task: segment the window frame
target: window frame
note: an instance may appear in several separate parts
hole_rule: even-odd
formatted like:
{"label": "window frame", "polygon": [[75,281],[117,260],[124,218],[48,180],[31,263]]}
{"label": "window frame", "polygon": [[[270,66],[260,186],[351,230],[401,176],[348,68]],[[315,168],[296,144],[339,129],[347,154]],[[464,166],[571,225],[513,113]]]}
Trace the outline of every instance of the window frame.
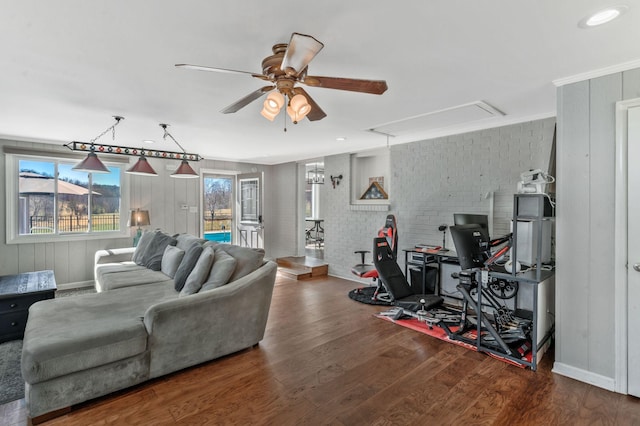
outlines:
{"label": "window frame", "polygon": [[[56,164],[70,162],[70,157],[66,155],[57,155],[53,153],[5,153],[5,159],[6,179],[5,183],[6,195],[6,244],[41,243],[112,239],[117,238],[128,238],[130,233],[127,223],[127,216],[130,209],[129,194],[129,180],[125,170],[128,163],[117,161],[111,161],[107,158],[100,158],[106,166],[120,168],[120,216],[119,221],[120,229],[116,231],[96,231],[48,234],[19,234],[19,160],[26,160],[55,162]],[[74,157],[71,161],[82,160]]]}

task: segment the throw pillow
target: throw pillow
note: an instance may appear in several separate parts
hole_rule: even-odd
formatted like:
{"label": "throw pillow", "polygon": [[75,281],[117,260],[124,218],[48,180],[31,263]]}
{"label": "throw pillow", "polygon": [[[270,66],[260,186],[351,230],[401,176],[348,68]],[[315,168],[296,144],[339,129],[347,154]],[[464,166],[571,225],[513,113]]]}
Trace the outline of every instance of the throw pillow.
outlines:
{"label": "throw pillow", "polygon": [[220,244],[216,247],[223,250],[236,259],[237,265],[229,281],[235,281],[256,270],[262,265],[265,252],[263,249],[255,249],[227,244]]}
{"label": "throw pillow", "polygon": [[200,245],[192,245],[186,252],[174,276],[174,287],[176,291],[181,291],[185,284],[187,278],[195,266],[204,248]]}
{"label": "throw pillow", "polygon": [[208,276],[214,261],[214,249],[209,247],[204,248],[193,269],[186,279],[184,286],[180,293],[180,297],[197,293]]}
{"label": "throw pillow", "polygon": [[237,261],[222,249],[217,249],[215,252],[214,262],[209,275],[206,281],[202,286],[201,291],[211,290],[222,286],[228,283],[231,276],[234,272],[236,267]]}
{"label": "throw pillow", "polygon": [[166,247],[170,245],[174,246],[177,240],[162,232],[157,232],[147,247],[144,255],[142,259],[143,265],[147,268],[156,271],[160,271],[162,259]]}
{"label": "throw pillow", "polygon": [[142,235],[134,252],[132,256],[132,261],[137,264],[143,266],[142,260],[141,260],[145,252],[147,247],[155,235],[157,231],[151,231],[145,230]]}
{"label": "throw pillow", "polygon": [[170,277],[174,278],[176,272],[184,256],[185,252],[177,247],[169,245],[165,249],[165,251],[162,257],[161,266],[161,272]]}

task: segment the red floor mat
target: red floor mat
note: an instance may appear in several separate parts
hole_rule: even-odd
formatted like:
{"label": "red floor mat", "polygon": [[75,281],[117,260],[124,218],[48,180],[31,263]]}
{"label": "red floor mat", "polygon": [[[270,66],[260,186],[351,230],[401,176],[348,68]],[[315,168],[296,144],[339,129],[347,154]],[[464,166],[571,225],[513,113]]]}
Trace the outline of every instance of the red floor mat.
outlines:
{"label": "red floor mat", "polygon": [[[394,320],[388,316],[376,314],[374,316],[381,319],[439,339],[477,352],[476,346],[465,342],[450,339],[442,328],[435,326],[430,328],[430,327],[414,318]],[[527,368],[527,365],[515,361],[511,359],[505,358],[495,354],[486,352],[486,354],[496,359],[521,368]],[[477,335],[475,330],[471,330],[463,335],[471,339],[475,339]],[[531,362],[532,358],[531,350],[523,358],[524,361]],[[457,331],[458,327],[450,327],[453,332]]]}

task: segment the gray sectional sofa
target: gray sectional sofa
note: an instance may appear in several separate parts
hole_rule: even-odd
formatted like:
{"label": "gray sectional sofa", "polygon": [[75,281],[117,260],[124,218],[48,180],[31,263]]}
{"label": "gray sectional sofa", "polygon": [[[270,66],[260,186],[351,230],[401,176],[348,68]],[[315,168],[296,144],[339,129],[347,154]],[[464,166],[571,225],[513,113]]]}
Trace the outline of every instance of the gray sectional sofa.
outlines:
{"label": "gray sectional sofa", "polygon": [[25,398],[29,417],[35,418],[157,377],[256,345],[264,335],[276,273],[276,263],[263,260],[264,250],[208,242],[186,234],[170,236],[158,231],[144,233],[137,247],[98,251],[95,256],[95,284],[97,293],[38,302],[30,307],[23,344],[22,371],[25,382]]}

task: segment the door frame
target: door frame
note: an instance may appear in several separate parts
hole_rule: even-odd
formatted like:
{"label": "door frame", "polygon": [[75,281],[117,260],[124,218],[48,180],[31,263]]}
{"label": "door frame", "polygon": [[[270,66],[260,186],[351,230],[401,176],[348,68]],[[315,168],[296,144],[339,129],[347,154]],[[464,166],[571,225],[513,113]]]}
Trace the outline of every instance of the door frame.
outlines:
{"label": "door frame", "polygon": [[628,394],[628,388],[628,299],[627,261],[628,253],[628,216],[627,212],[628,205],[627,201],[628,189],[628,109],[640,107],[640,98],[616,102],[615,174],[615,195],[614,258],[614,287],[615,295],[614,300],[615,312],[614,316],[615,332],[614,342],[615,376],[614,390],[619,393]]}

